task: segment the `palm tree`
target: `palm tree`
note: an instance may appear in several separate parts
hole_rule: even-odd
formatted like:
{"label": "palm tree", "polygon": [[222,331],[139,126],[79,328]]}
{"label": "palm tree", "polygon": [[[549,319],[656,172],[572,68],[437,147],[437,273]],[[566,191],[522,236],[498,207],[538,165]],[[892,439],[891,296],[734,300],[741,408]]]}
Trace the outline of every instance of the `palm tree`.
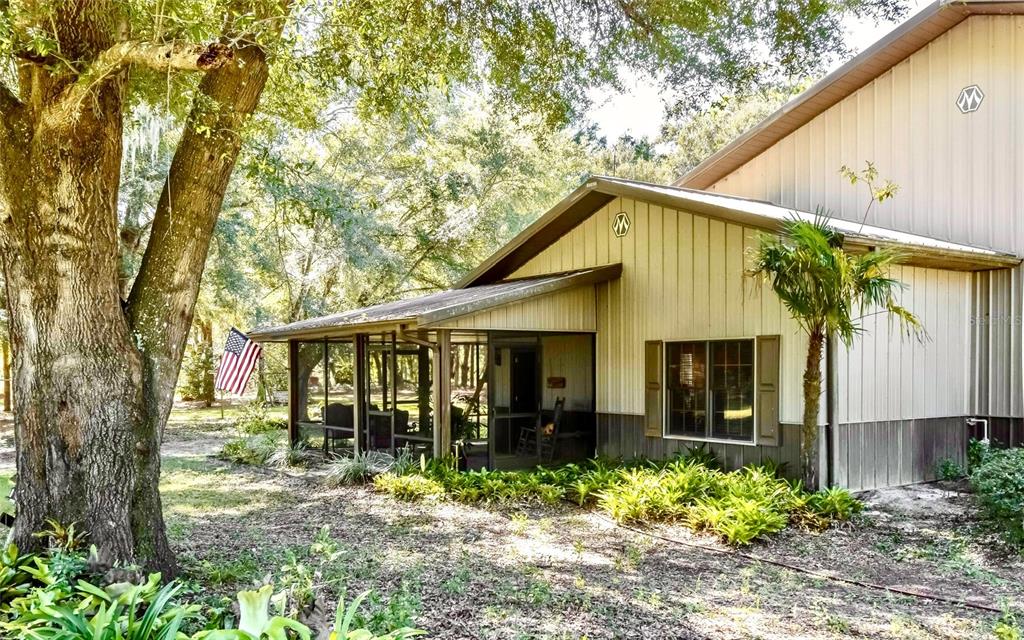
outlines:
{"label": "palm tree", "polygon": [[889,267],[899,258],[899,254],[886,248],[861,254],[850,254],[843,249],[844,236],[830,226],[827,215],[818,214],[813,221],[796,218],[785,222],[780,236],[762,234],[752,253],[752,264],[749,275],[769,284],[809,338],[803,382],[804,405],[801,447],[801,472],[806,487],[817,488],[817,453],[818,417],[821,391],[820,363],[825,339],[835,335],[849,347],[862,329],[859,320],[871,308],[894,317],[908,333],[921,333],[919,318],[895,302],[895,293],[903,287],[902,283],[888,276]]}

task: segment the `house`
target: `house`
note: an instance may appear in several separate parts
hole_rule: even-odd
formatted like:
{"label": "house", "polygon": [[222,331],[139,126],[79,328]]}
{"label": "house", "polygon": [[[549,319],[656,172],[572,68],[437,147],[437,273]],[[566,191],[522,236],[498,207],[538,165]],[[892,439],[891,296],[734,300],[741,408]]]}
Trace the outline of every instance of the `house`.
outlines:
{"label": "house", "polygon": [[[415,449],[439,456],[458,442],[468,466],[515,467],[588,455],[665,457],[694,446],[709,446],[728,467],[771,459],[797,471],[806,339],[773,293],[745,276],[745,255],[760,233],[777,233],[781,221],[827,207],[850,252],[896,246],[904,257],[893,275],[906,284],[900,302],[919,316],[928,335],[925,340],[908,339],[882,315],[864,318],[865,333],[849,348],[832,345],[823,366],[828,390],[819,421],[823,433],[819,477],[856,490],[931,480],[943,459],[963,461],[969,435],[1020,443],[1023,415],[1021,258],[1024,242],[1024,55],[1024,4],[960,1],[933,4],[668,187],[600,176],[591,178],[469,274],[452,290],[252,332],[254,340],[289,342],[291,434],[326,434],[325,446]],[[841,165],[862,166],[867,160],[901,186],[899,195],[863,216],[868,194],[839,176]],[[556,429],[558,438],[537,437],[542,429]]]}

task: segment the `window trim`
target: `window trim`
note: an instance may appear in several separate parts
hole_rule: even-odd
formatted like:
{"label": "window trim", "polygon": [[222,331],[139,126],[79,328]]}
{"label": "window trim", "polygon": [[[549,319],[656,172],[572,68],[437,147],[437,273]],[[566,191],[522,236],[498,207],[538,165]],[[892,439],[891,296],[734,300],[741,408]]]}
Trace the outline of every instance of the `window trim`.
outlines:
{"label": "window trim", "polygon": [[[668,339],[662,341],[662,348],[663,374],[665,381],[663,385],[663,432],[661,436],[665,439],[706,443],[728,444],[752,447],[758,447],[759,433],[758,406],[757,390],[759,381],[758,370],[758,360],[757,335],[719,338],[693,339]],[[752,437],[748,440],[736,440],[707,436],[701,437],[670,434],[669,405],[669,386],[667,349],[669,344],[702,343],[706,345],[708,361],[710,358],[710,344],[718,342],[735,342],[737,341],[750,341],[752,345],[753,361],[753,395],[752,402],[753,422]],[[710,383],[705,391],[710,397]]]}

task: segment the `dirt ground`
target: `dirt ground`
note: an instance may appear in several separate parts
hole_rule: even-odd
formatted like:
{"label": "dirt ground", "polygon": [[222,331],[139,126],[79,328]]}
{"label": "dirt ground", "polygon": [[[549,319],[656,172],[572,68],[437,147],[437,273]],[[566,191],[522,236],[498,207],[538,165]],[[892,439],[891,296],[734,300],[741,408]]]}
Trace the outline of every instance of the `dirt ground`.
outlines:
{"label": "dirt ground", "polygon": [[[769,560],[858,581],[940,595],[1000,608],[1024,608],[1024,558],[1005,549],[983,526],[967,487],[960,483],[919,485],[864,494],[869,509],[855,524],[816,535],[792,530],[743,550],[761,561],[685,546],[681,542],[726,549],[712,540],[669,525],[640,533],[617,527],[595,512],[571,507],[513,509],[481,508],[442,502],[417,504],[399,503],[366,487],[327,489],[316,475],[289,474],[228,464],[210,457],[228,436],[219,425],[171,425],[164,452],[163,498],[170,534],[186,573],[224,595],[273,575],[296,571],[289,558],[298,558],[312,568],[315,583],[335,592],[375,591],[368,605],[378,619],[401,620],[428,631],[432,638],[541,638],[989,638],[1001,614],[837,582],[769,564]],[[0,457],[7,443],[0,434]]]}

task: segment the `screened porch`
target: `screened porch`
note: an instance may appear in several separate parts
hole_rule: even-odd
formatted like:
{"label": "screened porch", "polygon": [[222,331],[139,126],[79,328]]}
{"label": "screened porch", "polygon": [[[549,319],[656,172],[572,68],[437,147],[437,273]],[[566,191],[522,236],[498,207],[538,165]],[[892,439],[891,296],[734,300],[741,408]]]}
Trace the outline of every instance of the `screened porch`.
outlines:
{"label": "screened porch", "polygon": [[428,457],[452,453],[462,468],[521,468],[581,459],[593,455],[596,446],[594,404],[594,362],[593,333],[468,331],[438,330],[409,332],[403,330],[289,341],[290,381],[290,432],[292,439],[315,443],[327,454],[343,454],[364,450],[399,451],[405,449]]}

